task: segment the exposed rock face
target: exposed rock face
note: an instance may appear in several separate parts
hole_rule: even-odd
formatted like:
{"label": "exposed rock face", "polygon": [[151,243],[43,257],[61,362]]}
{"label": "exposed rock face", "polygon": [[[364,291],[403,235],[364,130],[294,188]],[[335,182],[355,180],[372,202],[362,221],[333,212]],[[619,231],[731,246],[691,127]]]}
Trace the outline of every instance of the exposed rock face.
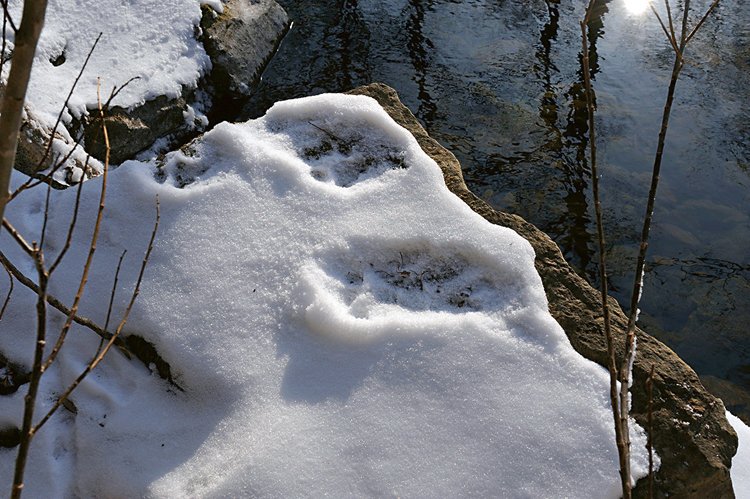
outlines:
{"label": "exposed rock face", "polygon": [[213,64],[211,79],[218,93],[248,95],[259,80],[263,69],[271,58],[289,26],[289,19],[284,9],[272,0],[230,0],[224,4],[223,12],[217,15],[213,10],[204,6],[204,15],[201,23],[204,46]]}
{"label": "exposed rock face", "polygon": [[[193,128],[186,120],[185,115],[188,109],[186,99],[182,97],[171,99],[165,96],[160,96],[131,110],[113,106],[106,114],[105,119],[110,145],[110,162],[115,165],[132,158],[141,151],[150,147],[158,138],[170,135],[183,135]],[[97,111],[93,110],[83,124],[86,150],[95,157],[103,160],[106,152]]]}
{"label": "exposed rock face", "polygon": [[[737,436],[725,417],[725,408],[721,401],[706,391],[695,372],[668,347],[642,331],[637,330],[638,352],[633,370],[634,382],[632,389],[632,415],[641,426],[648,429],[645,382],[653,365],[655,369],[653,408],[653,444],[662,461],[661,467],[655,476],[654,497],[707,498],[734,498],[729,471],[737,446]],[[545,287],[551,313],[565,331],[574,348],[584,356],[604,366],[607,352],[600,311],[600,294],[572,270],[554,242],[544,233],[518,216],[497,211],[471,193],[464,183],[460,165],[455,156],[430,137],[413,115],[400,101],[395,91],[383,84],[373,84],[355,89],[349,93],[371,96],[379,102],[392,118],[414,135],[425,152],[433,158],[442,169],[448,188],[488,221],[513,229],[529,241],[536,252],[536,266]],[[624,338],[627,319],[615,300],[610,298],[613,332],[617,338]],[[648,497],[648,484],[641,480],[634,491],[634,497]],[[618,356],[622,355],[624,341],[618,341]]]}
{"label": "exposed rock face", "polygon": [[[218,14],[208,7],[203,5],[202,35],[198,35],[212,61],[212,71],[198,86],[207,89],[209,98],[219,107],[249,94],[257,83],[263,70],[271,58],[289,26],[288,14],[273,0],[229,0],[224,5],[223,13]],[[117,107],[111,108],[105,117],[109,136],[111,164],[118,164],[153,146],[158,139],[169,136],[172,143],[188,140],[206,124],[191,122],[189,117],[194,115],[189,105],[195,99],[193,91],[185,89],[182,96],[175,98],[159,96],[136,107],[128,109]],[[16,168],[30,175],[49,166],[48,161],[41,162],[50,132],[25,122],[19,149]],[[105,147],[101,138],[101,127],[96,110],[92,110],[89,116],[72,124],[70,130],[83,130],[85,150],[100,161],[104,159]],[[204,109],[209,115],[213,114],[211,109]]]}

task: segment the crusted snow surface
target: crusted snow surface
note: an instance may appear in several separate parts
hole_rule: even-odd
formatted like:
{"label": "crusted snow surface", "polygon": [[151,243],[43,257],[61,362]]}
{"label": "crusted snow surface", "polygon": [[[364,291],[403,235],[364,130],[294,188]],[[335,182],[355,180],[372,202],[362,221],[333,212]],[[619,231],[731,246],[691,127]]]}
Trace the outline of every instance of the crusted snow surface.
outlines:
{"label": "crusted snow surface", "polygon": [[733,414],[726,410],[726,416],[729,422],[736,432],[738,436],[738,447],[737,452],[732,460],[731,475],[734,491],[737,499],[750,499],[750,428],[741,420]]}
{"label": "crusted snow surface", "polygon": [[[155,196],[161,201],[162,221],[155,250],[125,334],[138,334],[154,344],[183,392],[115,351],[73,395],[78,414],[61,411],[33,442],[27,488],[28,497],[94,496],[143,497],[341,497],[364,496],[433,497],[481,496],[544,497],[618,497],[619,481],[606,371],[574,352],[559,324],[551,318],[530,245],[513,231],[487,223],[446,189],[438,166],[423,153],[411,135],[394,123],[373,99],[360,96],[324,95],[278,103],[263,118],[242,124],[220,124],[201,139],[158,162],[128,162],[111,173],[106,217],[81,314],[103,323],[115,264],[123,249],[128,249],[116,300],[115,317],[123,311],[153,224]],[[84,184],[80,224],[66,265],[52,278],[51,293],[70,301],[85,253],[98,194],[98,179]],[[30,362],[34,296],[18,288],[1,327],[0,350],[17,361]],[[87,329],[75,328],[55,367],[44,375],[40,405],[45,407],[91,356],[99,342]],[[63,246],[75,191],[55,193],[45,245],[52,255]],[[30,192],[11,203],[7,215],[24,233],[38,234],[44,192]],[[633,473],[638,478],[646,473],[645,436],[633,422]],[[0,403],[0,423],[20,421],[23,390]],[[14,452],[0,451],[0,483],[10,483]],[[3,231],[2,249],[23,262]]]}
{"label": "crusted snow surface", "polygon": [[[48,127],[53,125],[66,97],[92,46],[101,32],[101,38],[71,98],[65,118],[69,121],[70,115],[79,116],[97,105],[97,78],[102,77],[101,98],[106,101],[113,86],[121,86],[134,77],[140,78],[130,83],[113,101],[113,105],[132,107],[158,95],[180,96],[183,87],[194,88],[199,78],[210,66],[210,61],[196,35],[201,16],[201,0],[164,0],[157,2],[150,0],[99,0],[95,2],[84,0],[49,0],[44,28],[37,49],[26,102],[36,120]],[[9,0],[9,8],[16,25],[21,21],[22,0]],[[12,30],[7,28],[8,50],[12,50],[14,37]]]}

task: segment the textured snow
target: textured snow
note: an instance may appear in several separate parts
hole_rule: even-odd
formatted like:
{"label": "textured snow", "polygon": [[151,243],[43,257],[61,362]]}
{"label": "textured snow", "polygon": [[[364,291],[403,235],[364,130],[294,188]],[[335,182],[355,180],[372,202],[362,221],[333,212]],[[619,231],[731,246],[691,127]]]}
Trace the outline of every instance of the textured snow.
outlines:
{"label": "textured snow", "polygon": [[[263,118],[242,124],[221,124],[197,142],[159,162],[128,162],[111,173],[107,212],[82,313],[103,324],[114,267],[122,250],[128,250],[116,303],[116,315],[123,311],[153,224],[155,196],[161,201],[162,221],[151,263],[126,331],[153,341],[182,391],[115,351],[73,395],[78,414],[61,411],[33,441],[27,497],[321,497],[384,496],[417,497],[497,496],[530,497],[618,497],[619,482],[606,370],[578,355],[550,314],[530,245],[513,231],[487,223],[445,188],[440,171],[408,132],[396,125],[370,97],[323,95],[278,103]],[[32,332],[34,296],[17,286],[12,304],[1,324],[0,350],[17,361],[30,360]],[[50,293],[69,301],[85,253],[98,194],[98,179],[84,183],[81,220],[67,264],[53,277]],[[89,331],[75,327],[57,364],[43,376],[42,407],[82,368],[99,342]],[[31,191],[10,204],[7,217],[32,239],[39,229],[44,192]],[[55,192],[46,248],[53,255],[62,246],[75,191]],[[644,432],[633,423],[633,474],[643,477],[647,466]],[[19,422],[23,395],[19,392],[0,403],[0,423]],[[0,451],[0,483],[11,483],[13,451]],[[3,231],[1,245],[16,261],[24,262]]]}
{"label": "textured snow", "polygon": [[[160,95],[173,97],[181,95],[182,87],[194,88],[200,76],[210,68],[210,60],[195,35],[201,17],[200,0],[127,0],[101,0],[94,2],[79,0],[49,0],[44,28],[38,45],[27,97],[27,105],[32,111],[35,119],[49,127],[53,125],[68,92],[98,35],[102,33],[101,39],[69,103],[67,119],[96,107],[97,97],[96,90],[98,77],[102,77],[102,99],[106,100],[113,86],[120,86],[133,77],[140,78],[127,86],[113,101],[114,106],[131,107]],[[9,0],[9,8],[16,23],[20,24],[22,0]],[[53,64],[63,54],[66,61],[57,66]],[[12,49],[12,30],[8,29],[8,38]],[[213,6],[220,2],[207,2]]]}
{"label": "textured snow", "polygon": [[727,410],[726,415],[729,422],[736,432],[738,436],[739,442],[737,452],[732,461],[731,476],[736,499],[746,499],[750,498],[750,428],[740,419]]}

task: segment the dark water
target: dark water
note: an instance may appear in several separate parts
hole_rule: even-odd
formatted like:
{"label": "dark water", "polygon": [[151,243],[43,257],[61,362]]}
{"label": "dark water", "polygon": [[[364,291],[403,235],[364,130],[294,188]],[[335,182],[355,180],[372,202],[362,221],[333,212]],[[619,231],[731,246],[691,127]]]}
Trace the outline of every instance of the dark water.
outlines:
{"label": "dark water", "polygon": [[[579,25],[584,2],[569,0],[359,0],[325,1],[279,0],[295,23],[264,76],[263,83],[241,117],[259,117],[275,100],[346,89],[379,80],[393,86],[431,134],[460,158],[468,186],[496,208],[521,215],[552,236],[576,270],[596,284],[598,273],[586,148],[588,135],[579,64],[581,42]],[[750,1],[724,0],[688,49],[688,63],[680,80],[667,141],[642,303],[641,326],[671,346],[737,414],[750,423],[750,27]],[[624,305],[627,301],[662,109],[672,65],[672,53],[653,15],[629,16],[620,0],[602,1],[603,14],[590,39],[598,109],[597,126],[612,292]],[[697,11],[705,8],[705,1],[694,1]]]}

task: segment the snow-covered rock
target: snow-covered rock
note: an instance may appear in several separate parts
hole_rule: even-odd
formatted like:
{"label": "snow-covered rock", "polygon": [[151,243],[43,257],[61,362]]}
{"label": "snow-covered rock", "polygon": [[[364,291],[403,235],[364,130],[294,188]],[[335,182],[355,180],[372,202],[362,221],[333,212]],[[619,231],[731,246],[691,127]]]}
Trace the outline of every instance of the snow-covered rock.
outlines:
{"label": "snow-covered rock", "polygon": [[[655,477],[655,492],[670,497],[733,497],[729,469],[737,447],[737,437],[725,416],[723,403],[703,387],[694,371],[668,347],[642,331],[638,330],[638,353],[634,367],[633,416],[643,427],[647,425],[648,402],[645,382],[653,364],[655,368],[654,391],[654,445],[662,460],[660,469]],[[409,110],[402,104],[394,90],[382,84],[373,84],[356,89],[351,93],[368,95],[376,99],[393,118],[416,137],[420,145],[441,167],[447,187],[475,211],[493,223],[513,229],[531,243],[536,255],[535,264],[543,282],[551,314],[564,329],[574,348],[582,355],[606,366],[606,346],[602,330],[600,308],[600,294],[575,272],[565,260],[556,244],[546,234],[519,217],[496,211],[469,191],[463,180],[460,165],[454,156],[429,136]],[[615,299],[610,299],[614,333],[624,338],[627,321]],[[647,497],[646,481],[635,489],[635,496]]]}
{"label": "snow-covered rock", "polygon": [[[82,314],[103,324],[114,267],[124,248],[129,250],[119,283],[115,314],[123,310],[153,223],[155,196],[160,198],[162,221],[156,246],[127,330],[153,344],[183,392],[156,375],[159,366],[146,367],[115,352],[72,395],[78,413],[62,411],[39,433],[32,444],[26,493],[31,497],[385,496],[436,497],[518,495],[532,497],[618,497],[619,484],[606,370],[575,353],[565,333],[550,315],[530,244],[511,230],[487,222],[446,189],[441,171],[408,132],[396,124],[372,98],[359,96],[323,95],[276,104],[263,118],[242,124],[221,124],[189,146],[159,161],[126,163],[111,173],[107,210]],[[74,329],[57,363],[44,376],[38,410],[42,411],[88,360],[100,340],[85,329]],[[51,281],[50,293],[69,301],[88,242],[100,178],[84,184],[80,222],[68,259]],[[18,288],[3,321],[0,348],[11,360],[28,365],[34,338],[16,332],[33,330],[33,294]],[[45,244],[51,256],[64,244],[75,190],[55,193]],[[38,234],[42,190],[26,193],[8,206],[8,216],[24,234]],[[646,473],[645,434],[633,423],[634,477]],[[23,389],[0,403],[0,423],[19,421]],[[0,453],[0,483],[8,483],[12,470],[13,452]],[[9,257],[23,260],[4,231],[0,244]]]}
{"label": "snow-covered rock", "polygon": [[[23,147],[19,152],[17,168],[27,173],[47,169],[68,152],[80,135],[85,136],[81,147],[101,161],[105,152],[97,110],[97,79],[101,78],[101,99],[105,103],[114,87],[123,87],[113,100],[107,118],[112,164],[118,164],[153,146],[157,140],[180,141],[195,135],[205,127],[214,90],[226,98],[229,86],[220,78],[230,65],[239,68],[231,71],[233,93],[253,86],[287,29],[286,13],[272,0],[258,2],[247,0],[169,0],[155,3],[149,0],[120,1],[108,0],[73,2],[50,0],[45,25],[38,48],[27,98],[27,111]],[[42,161],[51,130],[73,84],[100,32],[101,37],[62,115],[62,123],[57,132],[56,149]],[[79,176],[70,174],[85,167],[86,153],[80,148],[55,178],[61,185]],[[16,20],[20,19],[22,0],[10,0],[9,9]],[[9,50],[13,47],[12,31],[8,30],[7,38]],[[201,19],[209,27],[206,34],[201,32]],[[95,160],[90,162],[92,171],[102,166]],[[241,44],[242,63],[237,51]],[[211,49],[208,55],[203,41]]]}

